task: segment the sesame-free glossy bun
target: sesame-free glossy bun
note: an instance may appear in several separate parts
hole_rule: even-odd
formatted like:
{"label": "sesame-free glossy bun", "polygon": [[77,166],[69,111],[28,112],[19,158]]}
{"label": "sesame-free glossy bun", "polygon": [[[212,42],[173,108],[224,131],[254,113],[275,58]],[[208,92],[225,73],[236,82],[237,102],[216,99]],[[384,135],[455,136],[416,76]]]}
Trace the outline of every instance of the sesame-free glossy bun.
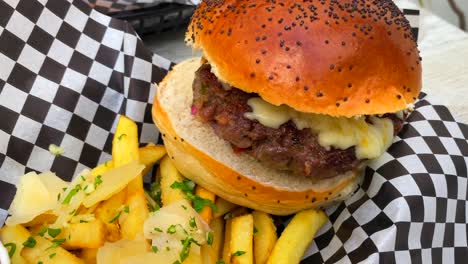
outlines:
{"label": "sesame-free glossy bun", "polygon": [[327,0],[300,2],[287,0],[277,1],[217,0],[219,1],[203,1],[194,13],[186,38],[187,42],[196,48],[201,50],[219,79],[247,92],[257,93],[265,100],[275,105],[286,104],[299,111],[349,117],[357,115],[368,115],[394,112],[404,109],[415,100],[421,89],[421,66],[419,52],[408,22],[402,13],[391,0],[372,1],[368,0]]}

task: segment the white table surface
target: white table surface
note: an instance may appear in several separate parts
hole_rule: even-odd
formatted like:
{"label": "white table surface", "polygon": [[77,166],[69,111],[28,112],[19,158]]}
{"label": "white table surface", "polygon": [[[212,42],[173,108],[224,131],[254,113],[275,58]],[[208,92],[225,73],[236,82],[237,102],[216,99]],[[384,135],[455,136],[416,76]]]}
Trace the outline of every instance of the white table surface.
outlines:
{"label": "white table surface", "polygon": [[[423,9],[420,18],[420,31],[419,46],[423,60],[423,91],[428,94],[428,97],[433,104],[442,104],[448,106],[452,113],[460,121],[468,124],[468,34],[438,17],[432,13]],[[160,35],[144,38],[145,44],[156,53],[173,61],[179,62],[195,55],[190,48],[185,46],[183,41],[184,37],[184,28],[175,33],[172,32]]]}

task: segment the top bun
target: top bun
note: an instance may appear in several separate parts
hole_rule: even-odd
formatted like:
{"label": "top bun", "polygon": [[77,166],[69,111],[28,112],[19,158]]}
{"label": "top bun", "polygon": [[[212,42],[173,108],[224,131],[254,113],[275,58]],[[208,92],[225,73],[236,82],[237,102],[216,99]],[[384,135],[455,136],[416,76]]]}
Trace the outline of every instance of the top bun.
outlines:
{"label": "top bun", "polygon": [[194,13],[185,40],[195,48],[202,50],[204,56],[212,66],[212,70],[219,79],[244,91],[257,93],[265,100],[276,105],[286,104],[298,111],[348,117],[359,115],[383,114],[402,110],[415,100],[421,89],[421,66],[419,52],[408,21],[392,0],[373,1],[367,0],[357,1],[345,0],[341,1],[325,0],[300,3],[289,0],[278,1],[213,0],[202,2]]}

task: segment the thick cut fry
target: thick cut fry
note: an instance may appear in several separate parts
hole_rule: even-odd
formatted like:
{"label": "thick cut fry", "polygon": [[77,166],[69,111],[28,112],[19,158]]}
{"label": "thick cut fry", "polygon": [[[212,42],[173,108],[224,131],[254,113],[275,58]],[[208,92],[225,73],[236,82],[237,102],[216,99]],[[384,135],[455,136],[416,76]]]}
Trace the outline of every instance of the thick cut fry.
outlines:
{"label": "thick cut fry", "polygon": [[252,213],[254,220],[254,255],[256,264],[262,264],[266,263],[277,240],[276,226],[274,225],[273,220],[270,215],[263,212],[255,211]]}
{"label": "thick cut fry", "polygon": [[293,263],[299,263],[307,247],[313,239],[316,233],[327,220],[327,218],[323,211],[319,211],[310,209],[300,212],[294,216],[281,235],[273,249],[272,253],[267,263],[272,264]]}
{"label": "thick cut fry", "polygon": [[224,244],[223,246],[222,257],[223,261],[227,264],[229,264],[231,263],[230,244],[231,238],[232,222],[232,218],[230,218],[226,220],[225,227]]}
{"label": "thick cut fry", "polygon": [[157,146],[153,144],[153,145],[148,144],[148,145],[139,149],[139,154],[140,162],[144,164],[145,165],[145,169],[142,173],[142,175],[144,175],[153,167],[155,163],[159,160],[166,154],[166,150],[164,146],[159,145]]}
{"label": "thick cut fry", "polygon": [[203,259],[203,263],[208,263],[206,264],[212,263],[214,264],[220,259],[223,242],[224,230],[224,218],[216,218],[212,220],[210,226],[212,231],[213,237],[212,245],[207,245],[209,244],[202,245],[201,250],[201,254]]}
{"label": "thick cut fry", "polygon": [[21,256],[29,263],[57,264],[67,263],[68,264],[84,264],[84,262],[80,259],[66,250],[50,241],[40,236],[34,236],[36,243],[35,247],[30,248],[25,246],[21,251]]}
{"label": "thick cut fry", "polygon": [[125,193],[121,192],[115,195],[109,199],[100,203],[100,204],[96,210],[95,213],[96,218],[101,220],[105,224],[106,230],[106,240],[111,242],[115,242],[121,238],[120,233],[120,228],[117,221],[111,222],[115,216],[119,214],[122,205],[125,201]]}
{"label": "thick cut fry", "polygon": [[97,262],[97,253],[98,249],[92,249],[84,248],[86,249],[82,249],[79,255],[80,258],[87,264],[96,264]]}
{"label": "thick cut fry", "polygon": [[[202,198],[207,199],[214,203],[215,201],[215,194],[207,190],[199,185],[197,185],[195,190],[195,194]],[[205,206],[199,214],[200,214],[203,219],[204,219],[209,225],[213,217],[213,211],[211,207]]]}
{"label": "thick cut fry", "polygon": [[236,264],[253,264],[253,216],[250,214],[237,217],[233,218],[232,222],[231,233],[230,247],[231,263]]}
{"label": "thick cut fry", "polygon": [[135,122],[127,117],[125,116],[120,116],[115,133],[112,144],[112,157],[114,162],[114,166],[117,167],[125,164],[133,160],[139,160],[138,144],[138,130]]}
{"label": "thick cut fry", "polygon": [[131,196],[127,198],[126,202],[126,206],[128,206],[128,211],[126,216],[121,223],[121,234],[122,238],[126,239],[131,240],[135,239],[138,234],[143,234],[143,227],[144,223],[147,218],[148,214],[148,209],[146,199],[143,191],[138,193],[135,193]]}
{"label": "thick cut fry", "polygon": [[[123,165],[134,160],[139,161],[139,152],[138,131],[136,123],[132,120],[124,116],[120,116],[117,126],[115,134],[113,140],[112,155],[115,168]],[[129,183],[126,189],[128,193],[132,194],[139,191],[143,189],[143,183],[142,176],[141,174]]]}
{"label": "thick cut fry", "polygon": [[[138,137],[138,133],[136,125],[132,120],[122,115],[119,120],[113,140],[112,154],[113,160],[107,163],[108,166],[111,166],[116,168],[135,160],[139,162]],[[122,205],[126,203],[126,195],[128,186],[115,194],[107,200],[101,203],[96,210],[96,217],[102,221],[105,225],[107,230],[107,234],[106,239],[112,242],[120,239],[120,228],[117,221],[111,222],[114,217],[120,213]],[[133,186],[141,185],[141,187],[135,188],[142,190],[142,182],[141,171],[132,182],[136,181],[136,183],[131,185]],[[96,175],[105,170],[106,163],[104,163],[104,166],[101,165],[94,169]]]}
{"label": "thick cut fry", "polygon": [[19,254],[23,248],[23,244],[29,237],[31,235],[27,229],[22,226],[18,225],[12,226],[3,226],[0,230],[0,239],[3,243],[5,245],[10,243],[15,245],[16,249],[11,259],[12,264],[27,264],[26,260]]}
{"label": "thick cut fry", "polygon": [[149,247],[146,241],[143,237],[139,237],[138,239],[134,240],[121,240],[114,243],[107,243],[97,251],[97,264],[116,264],[129,257],[144,254],[149,251]]}
{"label": "thick cut fry", "polygon": [[180,173],[177,170],[168,156],[165,156],[162,160],[160,165],[161,183],[161,199],[164,207],[174,202],[180,201],[182,199],[186,199],[185,194],[179,189],[174,189],[170,186],[175,182],[182,182],[184,179]]}
{"label": "thick cut fry", "polygon": [[[143,234],[143,223],[149,213],[146,204],[143,187],[142,172],[128,184],[125,191],[125,204],[128,206],[129,210],[128,214],[122,224],[121,234],[123,238],[132,240],[139,234]],[[119,120],[113,142],[112,157],[113,155],[114,166],[121,166],[133,160],[141,161],[140,160],[138,144],[138,130],[135,122],[125,116],[121,116]]]}
{"label": "thick cut fry", "polygon": [[62,239],[66,239],[62,246],[64,248],[68,250],[78,249],[83,248],[99,248],[104,244],[106,236],[106,230],[105,226],[102,221],[97,219],[97,220],[91,222],[85,223],[81,223],[69,224],[68,226],[61,229],[61,233],[56,238]]}
{"label": "thick cut fry", "polygon": [[98,166],[93,169],[92,169],[90,174],[94,177],[96,177],[99,175],[101,175],[114,168],[114,162],[111,160],[98,165]]}
{"label": "thick cut fry", "polygon": [[217,197],[215,203],[218,210],[215,212],[214,213],[214,218],[216,218],[224,215],[232,210],[237,207],[239,206],[235,204],[227,201],[219,197]]}

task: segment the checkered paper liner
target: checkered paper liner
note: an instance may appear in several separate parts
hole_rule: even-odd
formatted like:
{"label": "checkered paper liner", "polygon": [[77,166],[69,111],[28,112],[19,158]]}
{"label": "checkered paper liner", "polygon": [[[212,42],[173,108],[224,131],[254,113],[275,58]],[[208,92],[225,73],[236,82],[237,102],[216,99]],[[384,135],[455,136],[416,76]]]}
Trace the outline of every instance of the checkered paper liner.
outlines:
{"label": "checkered paper liner", "polygon": [[[110,159],[111,141],[119,114],[124,114],[137,121],[141,142],[162,142],[151,120],[151,104],[154,93],[151,83],[160,81],[172,66],[171,62],[148,51],[130,26],[125,22],[113,19],[91,9],[88,4],[79,0],[0,0],[0,224],[5,219],[20,176],[29,171],[53,171],[65,180],[70,180],[79,171]],[[326,210],[330,220],[320,231],[306,252],[304,263],[379,263],[463,263],[468,255],[467,244],[467,194],[468,126],[457,122],[445,106],[431,105],[429,96],[419,100],[407,124],[386,153],[368,166],[363,183],[348,200]],[[418,33],[417,22],[418,12],[414,10],[403,10],[412,24],[414,34]],[[55,157],[47,151],[49,144],[60,145],[66,150],[62,157]],[[276,218],[283,228],[290,217]]]}
{"label": "checkered paper liner", "polygon": [[107,14],[124,11],[135,10],[149,7],[156,6],[162,3],[175,3],[189,5],[196,5],[200,3],[200,0],[84,0],[93,8],[98,11]]}

